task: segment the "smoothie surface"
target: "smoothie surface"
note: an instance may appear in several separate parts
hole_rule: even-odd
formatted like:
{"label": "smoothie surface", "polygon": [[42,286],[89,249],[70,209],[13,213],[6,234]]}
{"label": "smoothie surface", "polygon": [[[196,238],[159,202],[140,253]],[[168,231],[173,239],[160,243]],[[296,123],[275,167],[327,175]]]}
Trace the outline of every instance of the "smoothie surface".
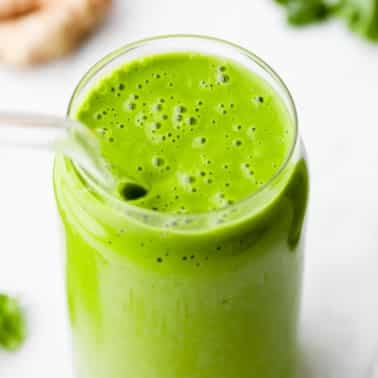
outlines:
{"label": "smoothie surface", "polygon": [[104,157],[110,164],[113,174],[122,181],[122,177],[131,177],[148,189],[147,195],[132,201],[135,205],[162,212],[179,213],[196,213],[218,209],[243,199],[254,193],[272,177],[285,160],[293,143],[294,131],[291,120],[285,106],[273,89],[261,78],[236,62],[221,57],[192,53],[179,52],[148,56],[124,65],[111,72],[94,86],[78,109],[77,118],[89,127],[94,128],[99,136]]}

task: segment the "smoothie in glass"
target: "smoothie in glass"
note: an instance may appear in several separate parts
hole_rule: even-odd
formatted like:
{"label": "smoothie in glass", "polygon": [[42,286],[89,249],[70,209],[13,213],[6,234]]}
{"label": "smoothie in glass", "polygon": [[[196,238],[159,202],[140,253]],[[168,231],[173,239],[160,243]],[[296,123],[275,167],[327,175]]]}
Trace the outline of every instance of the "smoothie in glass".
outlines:
{"label": "smoothie in glass", "polygon": [[[308,189],[307,171],[298,136],[294,106],[284,85],[268,66],[247,51],[225,42],[203,37],[174,36],[147,40],[126,47],[104,59],[82,80],[71,102],[69,113],[96,132],[105,158],[113,175],[121,183],[115,192],[111,193],[68,159],[57,155],[54,172],[55,193],[65,232],[67,257],[67,292],[73,336],[75,363],[77,378],[294,378],[296,373],[296,334],[300,300],[303,256],[303,229]],[[122,184],[130,176],[147,190],[143,191]]]}

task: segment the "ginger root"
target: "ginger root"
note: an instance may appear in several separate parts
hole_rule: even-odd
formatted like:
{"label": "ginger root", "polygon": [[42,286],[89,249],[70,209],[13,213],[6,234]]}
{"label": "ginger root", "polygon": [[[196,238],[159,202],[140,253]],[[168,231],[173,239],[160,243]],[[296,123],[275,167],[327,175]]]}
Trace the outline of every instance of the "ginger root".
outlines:
{"label": "ginger root", "polygon": [[36,10],[39,6],[39,2],[36,0],[1,0],[0,5],[0,20],[13,17],[16,17],[22,14]]}
{"label": "ginger root", "polygon": [[96,27],[103,19],[110,7],[112,0],[0,0],[0,63],[22,66],[46,62],[65,55],[74,49],[83,37]]}

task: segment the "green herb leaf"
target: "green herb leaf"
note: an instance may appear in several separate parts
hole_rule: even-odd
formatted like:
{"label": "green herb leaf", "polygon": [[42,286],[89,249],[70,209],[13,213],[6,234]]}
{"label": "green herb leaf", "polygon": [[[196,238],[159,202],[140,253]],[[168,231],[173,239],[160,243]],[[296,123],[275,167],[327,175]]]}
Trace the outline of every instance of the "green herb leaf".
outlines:
{"label": "green herb leaf", "polygon": [[378,0],[341,0],[337,13],[341,18],[345,19],[350,29],[354,32],[370,40],[378,41]]}
{"label": "green herb leaf", "polygon": [[339,17],[345,20],[352,31],[371,41],[378,41],[378,0],[275,0],[275,2],[280,4],[286,8],[288,20],[290,24],[297,26],[301,26],[326,20],[331,17]]}
{"label": "green herb leaf", "polygon": [[328,18],[332,11],[332,7],[322,0],[277,0],[275,1],[287,7],[287,16],[289,23],[296,26],[300,26],[322,21]]}
{"label": "green herb leaf", "polygon": [[4,294],[0,294],[0,347],[10,351],[16,350],[23,342],[25,338],[25,323],[22,311],[19,305],[16,300]]}

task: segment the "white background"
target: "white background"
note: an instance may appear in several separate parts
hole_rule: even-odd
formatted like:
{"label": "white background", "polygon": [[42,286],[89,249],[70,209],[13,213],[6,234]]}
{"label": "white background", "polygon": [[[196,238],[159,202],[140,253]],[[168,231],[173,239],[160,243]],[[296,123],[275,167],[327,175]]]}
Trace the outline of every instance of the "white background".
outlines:
{"label": "white background", "polygon": [[[307,242],[307,253],[301,337],[303,355],[303,372],[300,378],[370,378],[372,359],[378,351],[378,48],[355,37],[337,22],[300,31],[288,28],[279,9],[269,0],[118,0],[106,25],[74,55],[51,65],[28,71],[15,71],[0,69],[0,110],[21,110],[44,111],[63,115],[73,88],[88,67],[112,49],[139,38],[166,33],[194,33],[207,34],[227,39],[249,48],[270,63],[282,76],[292,91],[300,113],[300,127],[309,155],[312,183]],[[0,149],[0,289],[17,295],[26,307],[29,325],[29,336],[23,350],[14,354],[0,353],[0,378],[71,378],[71,373],[68,336],[65,313],[64,287],[58,225],[53,197],[51,174],[52,157],[49,153]]]}

